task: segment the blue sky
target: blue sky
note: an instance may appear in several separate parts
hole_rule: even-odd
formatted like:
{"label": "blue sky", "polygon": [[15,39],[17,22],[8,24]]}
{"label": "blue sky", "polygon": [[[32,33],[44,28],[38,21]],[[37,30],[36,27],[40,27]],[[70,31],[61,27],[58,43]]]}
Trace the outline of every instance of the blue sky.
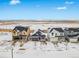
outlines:
{"label": "blue sky", "polygon": [[71,20],[75,19],[78,20],[79,18],[79,0],[0,0],[0,19],[3,20],[12,20],[16,19],[14,20],[19,19],[29,19],[38,20],[45,19],[60,20]]}

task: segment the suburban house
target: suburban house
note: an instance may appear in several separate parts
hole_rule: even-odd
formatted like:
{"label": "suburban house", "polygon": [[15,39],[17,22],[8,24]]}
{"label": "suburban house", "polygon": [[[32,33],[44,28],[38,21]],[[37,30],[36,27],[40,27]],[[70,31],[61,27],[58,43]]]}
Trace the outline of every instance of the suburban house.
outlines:
{"label": "suburban house", "polygon": [[58,39],[56,40],[60,39],[63,39],[64,37],[64,32],[62,28],[48,28],[48,34],[47,32],[49,41],[52,41]]}
{"label": "suburban house", "polygon": [[13,30],[13,40],[23,40],[21,39],[27,40],[30,34],[30,29],[27,25],[26,27],[20,26],[16,26]]}
{"label": "suburban house", "polygon": [[70,41],[71,42],[75,42],[79,41],[79,28],[65,28],[65,31]]}
{"label": "suburban house", "polygon": [[29,40],[34,41],[42,41],[40,40],[45,41],[46,41],[46,36],[44,32],[42,30],[38,29],[37,31],[33,31],[30,36],[29,39]]}
{"label": "suburban house", "polygon": [[70,35],[72,35],[79,34],[79,28],[65,28],[64,30]]}

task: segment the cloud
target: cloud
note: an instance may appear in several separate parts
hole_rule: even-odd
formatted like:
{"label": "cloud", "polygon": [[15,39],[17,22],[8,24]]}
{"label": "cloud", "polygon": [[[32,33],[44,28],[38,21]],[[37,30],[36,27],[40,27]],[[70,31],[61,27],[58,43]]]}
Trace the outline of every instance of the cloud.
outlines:
{"label": "cloud", "polygon": [[66,1],[65,4],[74,4],[74,2],[72,1]]}
{"label": "cloud", "polygon": [[66,10],[68,8],[65,6],[61,7],[57,7],[57,10]]}
{"label": "cloud", "polygon": [[[65,10],[69,7],[67,6],[60,6],[62,7],[57,7],[58,10]],[[74,4],[74,2],[72,1],[65,1],[65,4],[70,5]]]}
{"label": "cloud", "polygon": [[10,5],[16,5],[21,3],[21,1],[19,0],[11,0],[10,3]]}

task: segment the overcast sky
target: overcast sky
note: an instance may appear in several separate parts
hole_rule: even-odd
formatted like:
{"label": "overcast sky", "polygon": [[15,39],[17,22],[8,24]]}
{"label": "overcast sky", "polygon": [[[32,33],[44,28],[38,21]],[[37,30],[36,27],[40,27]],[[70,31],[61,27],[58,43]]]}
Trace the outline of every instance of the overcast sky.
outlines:
{"label": "overcast sky", "polygon": [[79,0],[0,0],[0,19],[5,20],[21,19],[36,19],[34,20],[46,19],[59,20],[74,19],[78,20],[79,18]]}

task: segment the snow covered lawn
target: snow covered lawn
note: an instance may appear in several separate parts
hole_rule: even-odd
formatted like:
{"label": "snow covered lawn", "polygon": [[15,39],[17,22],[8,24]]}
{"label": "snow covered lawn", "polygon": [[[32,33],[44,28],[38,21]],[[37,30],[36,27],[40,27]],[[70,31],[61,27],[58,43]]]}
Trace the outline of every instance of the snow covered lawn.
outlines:
{"label": "snow covered lawn", "polygon": [[[57,58],[61,58],[59,57],[64,58],[69,58],[67,57],[71,58],[69,57],[73,58],[71,57],[76,58],[78,57],[79,59],[79,43],[75,44],[76,43],[69,43],[67,47],[67,51],[65,45],[63,44],[59,44],[60,47],[56,48],[55,48],[53,44],[49,42],[46,42],[49,44],[45,45],[40,45],[40,42],[36,42],[36,44],[35,46],[35,42],[29,41],[28,43],[24,44],[24,46],[23,47],[19,47],[19,45],[17,42],[16,45],[17,46],[13,47],[13,58],[28,58],[26,57],[31,58],[35,58],[33,57],[37,58],[35,57],[43,58],[41,57],[45,58],[49,58],[47,57],[52,58],[50,57]],[[11,53],[12,50],[9,45],[8,45],[2,46],[0,46],[0,58],[11,58],[12,56],[12,51]],[[8,50],[6,49],[7,48],[8,48]],[[5,48],[5,46],[7,47]],[[22,49],[24,50],[21,50]]]}

